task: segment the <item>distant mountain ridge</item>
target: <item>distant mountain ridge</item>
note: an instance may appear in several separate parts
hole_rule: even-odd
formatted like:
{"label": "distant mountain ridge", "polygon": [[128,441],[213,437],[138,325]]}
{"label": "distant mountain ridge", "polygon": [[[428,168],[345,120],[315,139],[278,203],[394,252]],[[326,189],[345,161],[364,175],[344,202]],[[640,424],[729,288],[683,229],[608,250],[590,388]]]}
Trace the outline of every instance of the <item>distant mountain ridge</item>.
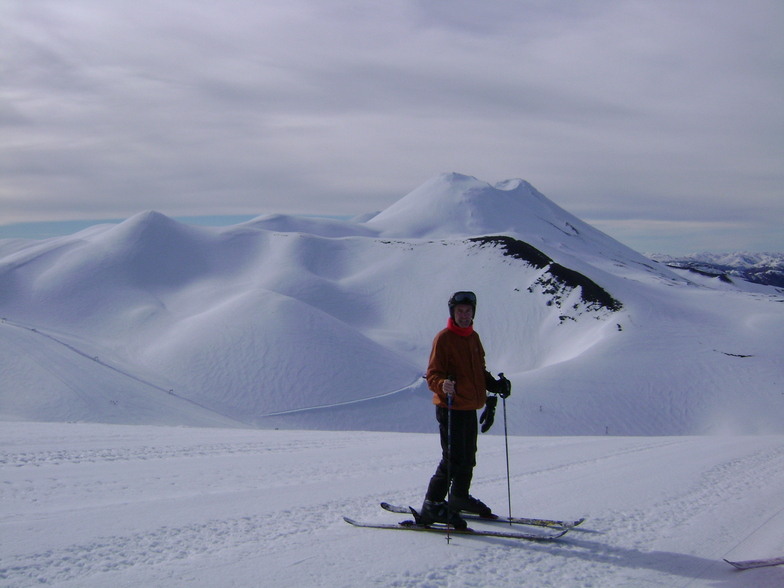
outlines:
{"label": "distant mountain ridge", "polygon": [[719,254],[707,253],[694,254],[683,256],[673,256],[661,254],[650,254],[649,257],[672,268],[685,269],[708,276],[715,276],[729,281],[734,277],[758,284],[784,288],[784,253],[765,253],[735,252]]}

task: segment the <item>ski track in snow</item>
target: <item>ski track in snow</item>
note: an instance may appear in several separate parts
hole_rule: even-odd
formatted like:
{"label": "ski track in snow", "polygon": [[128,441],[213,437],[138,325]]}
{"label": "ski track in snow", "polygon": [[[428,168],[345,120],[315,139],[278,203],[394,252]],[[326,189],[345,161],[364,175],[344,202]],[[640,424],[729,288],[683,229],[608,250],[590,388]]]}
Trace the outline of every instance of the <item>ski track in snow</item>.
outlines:
{"label": "ski track in snow", "polygon": [[[750,558],[743,545],[768,542],[784,549],[783,514],[777,507],[784,484],[784,443],[781,438],[510,438],[514,514],[522,516],[589,516],[585,524],[554,544],[456,537],[448,547],[442,537],[351,528],[340,520],[345,513],[362,520],[394,521],[405,517],[382,512],[380,500],[416,504],[437,460],[437,439],[434,435],[236,431],[59,425],[58,434],[21,433],[23,426],[14,424],[15,435],[3,435],[0,457],[0,521],[3,537],[16,536],[20,544],[1,547],[0,586],[230,586],[234,585],[431,587],[478,586],[695,586],[738,588],[753,577],[757,587],[780,587],[784,572],[778,567],[736,573],[720,560],[726,556]],[[504,440],[482,436],[474,489],[503,513],[505,505]],[[31,429],[50,430],[47,425],[28,424]]]}
{"label": "ski track in snow", "polygon": [[[263,545],[266,552],[284,551],[295,547],[299,535],[311,535],[333,521],[335,512],[340,511],[340,504],[328,504],[314,508],[304,508],[281,511],[273,515],[214,520],[177,527],[161,527],[152,531],[123,536],[109,536],[93,541],[19,557],[10,565],[6,564],[0,571],[0,579],[11,582],[7,586],[50,584],[54,585],[100,573],[140,566],[150,567],[207,554],[214,554],[228,549],[241,550]],[[307,521],[307,526],[290,524],[292,520]]]}
{"label": "ski track in snow", "polygon": [[[403,572],[393,580],[387,578],[382,585],[399,587],[494,586],[640,586],[644,585],[683,586],[725,585],[709,583],[725,579],[725,570],[717,569],[716,562],[761,526],[769,522],[737,516],[720,525],[721,537],[705,537],[696,544],[688,543],[685,547],[692,552],[676,553],[655,550],[656,546],[668,539],[693,536],[694,529],[701,526],[694,522],[709,515],[713,508],[742,502],[754,490],[774,481],[780,490],[784,479],[784,445],[721,464],[703,473],[696,484],[671,498],[642,509],[618,512],[599,518],[589,518],[584,527],[574,530],[557,545],[525,544],[525,551],[534,555],[521,561],[514,557],[519,545],[482,551],[470,561],[453,564],[443,570],[414,577]],[[597,472],[606,472],[601,463],[625,455],[656,450],[682,444],[683,440],[662,442],[613,452],[594,460],[570,463],[553,469],[595,468]],[[572,578],[565,585],[548,579],[557,576],[566,559]]]}
{"label": "ski track in snow", "polygon": [[204,456],[218,456],[228,454],[275,452],[295,452],[324,446],[323,442],[300,441],[278,446],[270,446],[266,443],[222,444],[195,445],[190,447],[164,447],[146,446],[134,448],[76,450],[13,453],[9,452],[0,452],[0,466],[20,467],[25,466],[58,466],[65,463],[76,464],[85,462],[89,463],[162,459]]}
{"label": "ski track in snow", "polygon": [[[31,507],[41,502],[72,504],[94,501],[111,510],[111,505],[123,506],[127,501],[144,500],[141,494],[151,491],[153,504],[168,483],[162,470],[146,471],[148,462],[160,462],[164,469],[199,460],[219,460],[247,455],[264,464],[265,456],[275,456],[274,475],[252,482],[261,489],[298,487],[314,480],[331,480],[348,477],[345,463],[328,460],[310,462],[307,467],[285,458],[314,452],[329,453],[352,445],[345,437],[312,437],[308,440],[283,433],[285,441],[266,440],[252,443],[202,443],[179,445],[151,445],[32,451],[3,451],[0,455],[0,471],[5,481],[0,492],[0,501]],[[356,508],[354,502],[337,501],[277,510],[271,513],[214,519],[177,526],[161,526],[145,532],[105,536],[56,548],[5,557],[0,565],[0,586],[57,585],[72,581],[79,582],[91,576],[133,568],[148,568],[201,556],[210,556],[227,551],[254,552],[261,546],[266,554],[298,550],[300,536],[309,537],[336,523],[336,515]],[[388,461],[382,467],[388,473],[410,469],[412,460],[399,460],[398,465]],[[116,468],[130,465],[143,477],[132,481],[121,475]],[[227,491],[219,484],[199,476],[202,490]],[[2,518],[13,523],[26,516],[4,513]],[[239,475],[230,492],[246,483]],[[368,472],[356,472],[353,476],[363,476]],[[378,503],[383,497],[378,495],[372,500]],[[108,473],[93,476],[95,470]],[[52,511],[40,517],[54,516]]]}

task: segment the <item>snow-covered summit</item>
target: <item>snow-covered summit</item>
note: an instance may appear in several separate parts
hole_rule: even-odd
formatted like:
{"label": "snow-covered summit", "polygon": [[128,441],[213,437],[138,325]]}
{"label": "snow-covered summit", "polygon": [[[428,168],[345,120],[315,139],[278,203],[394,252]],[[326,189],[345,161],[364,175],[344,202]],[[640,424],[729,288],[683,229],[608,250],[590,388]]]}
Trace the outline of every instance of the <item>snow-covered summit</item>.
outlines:
{"label": "snow-covered summit", "polygon": [[431,179],[368,221],[366,225],[379,232],[382,237],[399,238],[436,239],[494,235],[511,236],[532,245],[558,261],[570,265],[579,265],[582,271],[587,269],[584,264],[600,269],[619,267],[632,268],[632,273],[642,270],[674,277],[662,266],[654,269],[649,259],[581,220],[551,201],[528,182],[521,179],[504,180],[493,185],[473,177],[456,173],[445,173]]}
{"label": "snow-covered summit", "polygon": [[578,234],[575,225],[584,223],[549,200],[526,181],[519,179],[507,180],[491,185],[474,177],[453,173],[445,173],[432,178],[370,220],[366,224],[380,231],[382,235],[403,238],[436,238],[514,233],[525,233],[533,230],[540,234],[543,222],[566,234]]}

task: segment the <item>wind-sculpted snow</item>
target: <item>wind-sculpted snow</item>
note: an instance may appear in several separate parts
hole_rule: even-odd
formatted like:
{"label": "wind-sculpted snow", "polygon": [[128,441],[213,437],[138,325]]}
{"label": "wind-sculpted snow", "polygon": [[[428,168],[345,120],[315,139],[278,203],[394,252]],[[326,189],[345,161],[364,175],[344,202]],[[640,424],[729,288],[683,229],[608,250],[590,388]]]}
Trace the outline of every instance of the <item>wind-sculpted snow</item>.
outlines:
{"label": "wind-sculpted snow", "polygon": [[557,206],[521,179],[491,185],[457,173],[438,176],[365,223],[271,215],[232,227],[218,228],[188,226],[155,212],[141,213],[117,225],[101,225],[67,237],[44,241],[0,241],[0,413],[5,419],[404,431],[432,431],[432,396],[422,379],[434,335],[446,325],[448,297],[456,290],[474,290],[479,297],[476,326],[486,348],[488,369],[511,378],[514,393],[508,404],[511,432],[537,434],[676,434],[724,431],[759,433],[784,431],[784,409],[780,389],[784,343],[784,295],[773,287],[693,281],[625,247]]}

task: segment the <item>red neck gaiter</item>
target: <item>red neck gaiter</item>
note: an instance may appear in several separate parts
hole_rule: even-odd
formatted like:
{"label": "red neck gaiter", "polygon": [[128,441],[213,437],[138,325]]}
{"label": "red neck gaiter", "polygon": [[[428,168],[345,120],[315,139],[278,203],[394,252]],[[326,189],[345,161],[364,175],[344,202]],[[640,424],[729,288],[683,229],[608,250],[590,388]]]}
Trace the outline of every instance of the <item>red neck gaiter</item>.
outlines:
{"label": "red neck gaiter", "polygon": [[474,332],[473,325],[470,325],[466,328],[462,328],[457,325],[451,317],[449,317],[447,326],[448,330],[462,337],[468,337]]}

